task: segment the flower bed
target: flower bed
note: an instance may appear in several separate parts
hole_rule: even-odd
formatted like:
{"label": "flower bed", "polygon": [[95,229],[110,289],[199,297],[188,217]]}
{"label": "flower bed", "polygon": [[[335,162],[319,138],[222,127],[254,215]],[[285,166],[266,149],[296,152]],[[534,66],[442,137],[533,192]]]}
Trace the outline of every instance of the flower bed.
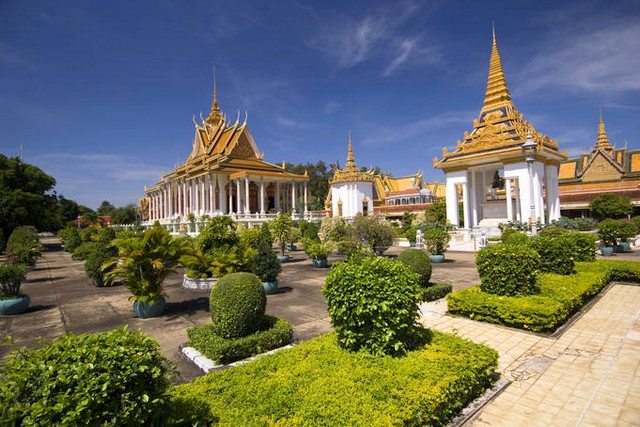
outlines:
{"label": "flower bed", "polygon": [[291,343],[293,336],[293,327],[288,321],[269,316],[264,316],[263,323],[257,332],[238,338],[224,338],[216,334],[212,324],[200,325],[189,329],[187,333],[189,346],[193,347],[209,358],[220,364],[225,364],[250,357]]}
{"label": "flower bed", "polygon": [[577,311],[611,281],[622,280],[640,282],[640,263],[626,261],[596,261],[576,263],[576,274],[569,276],[554,274],[541,274],[538,278],[540,293],[535,295],[521,296],[502,296],[483,292],[478,286],[449,294],[447,298],[449,312],[478,320],[490,322],[538,332],[552,332],[567,321],[570,316]]}
{"label": "flower bed", "polygon": [[493,349],[451,335],[433,332],[431,342],[418,350],[411,351],[404,357],[376,357],[363,352],[352,353],[341,349],[337,346],[335,334],[324,335],[248,364],[227,370],[210,373],[190,383],[177,386],[173,393],[188,398],[200,398],[208,403],[222,425],[406,425],[444,425],[490,385],[497,366],[498,355]]}

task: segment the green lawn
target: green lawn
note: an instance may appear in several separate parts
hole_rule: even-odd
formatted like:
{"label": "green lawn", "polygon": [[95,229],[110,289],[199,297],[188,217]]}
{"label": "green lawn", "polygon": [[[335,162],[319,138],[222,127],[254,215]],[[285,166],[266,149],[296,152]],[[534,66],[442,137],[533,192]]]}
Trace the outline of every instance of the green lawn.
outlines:
{"label": "green lawn", "polygon": [[498,355],[493,349],[451,335],[432,332],[430,343],[404,357],[374,357],[364,352],[352,353],[342,350],[337,346],[334,334],[325,335],[248,364],[223,371],[210,373],[190,383],[177,386],[173,392],[187,398],[196,397],[208,402],[214,415],[220,418],[220,425],[299,425],[342,426],[443,425],[489,386],[497,366]]}
{"label": "green lawn", "polygon": [[601,289],[613,280],[640,281],[640,262],[627,261],[599,260],[601,261],[576,263],[576,275],[541,274],[538,278],[541,292],[537,295],[525,296],[500,296],[482,292],[478,286],[449,294],[447,298],[449,312],[475,319],[538,332],[552,332],[566,322],[568,318],[599,293]]}

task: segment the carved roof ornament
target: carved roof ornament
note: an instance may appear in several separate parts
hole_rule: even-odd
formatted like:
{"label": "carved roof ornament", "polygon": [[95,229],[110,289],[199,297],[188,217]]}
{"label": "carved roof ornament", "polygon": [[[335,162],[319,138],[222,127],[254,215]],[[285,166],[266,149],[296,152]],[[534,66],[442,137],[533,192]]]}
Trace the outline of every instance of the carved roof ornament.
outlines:
{"label": "carved roof ornament", "polygon": [[349,131],[347,160],[345,166],[342,170],[335,168],[334,175],[330,183],[331,184],[347,182],[371,182],[375,179],[373,171],[362,172],[357,166],[353,152],[351,137],[351,133]]}
{"label": "carved roof ornament", "polygon": [[613,151],[614,147],[609,140],[606,130],[604,121],[603,120],[602,111],[600,108],[599,115],[598,133],[596,143],[594,149],[603,149],[607,151]]}
{"label": "carved roof ornament", "polygon": [[554,157],[566,157],[566,155],[558,150],[558,142],[539,132],[529,123],[524,120],[523,116],[516,108],[512,101],[504,72],[496,38],[495,30],[492,30],[492,45],[485,97],[479,116],[472,121],[473,127],[471,132],[464,131],[462,140],[456,142],[454,151],[449,151],[445,146],[442,153],[442,158],[436,161],[434,167],[445,168],[454,161],[458,162],[470,155],[476,158],[486,156],[495,158],[494,152],[519,148],[526,140],[528,134],[532,135],[533,141],[539,145],[539,152],[553,154]]}
{"label": "carved roof ornament", "polygon": [[219,107],[217,96],[216,79],[215,68],[214,66],[213,75],[214,80],[212,106],[211,110],[207,118],[206,117],[206,122],[214,126],[216,126],[223,121],[223,116]]}

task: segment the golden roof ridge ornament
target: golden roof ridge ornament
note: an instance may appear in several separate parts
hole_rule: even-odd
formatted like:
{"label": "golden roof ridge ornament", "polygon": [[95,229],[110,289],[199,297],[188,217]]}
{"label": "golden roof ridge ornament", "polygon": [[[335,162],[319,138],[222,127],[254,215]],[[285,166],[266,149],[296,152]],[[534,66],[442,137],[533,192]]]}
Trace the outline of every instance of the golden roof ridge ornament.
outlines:
{"label": "golden roof ridge ornament", "polygon": [[213,72],[213,78],[214,82],[213,89],[213,94],[212,105],[211,110],[206,120],[208,122],[211,124],[216,125],[222,121],[223,121],[223,116],[219,107],[217,96],[217,90],[216,77],[215,66]]}
{"label": "golden roof ridge ornament", "polygon": [[347,161],[344,168],[341,170],[337,168],[335,169],[333,178],[330,182],[330,184],[346,182],[366,182],[375,180],[373,171],[362,172],[357,166],[353,152],[353,149],[351,137],[351,133],[349,130]]}
{"label": "golden roof ridge ornament", "polygon": [[512,105],[512,101],[503,69],[501,59],[496,40],[495,28],[492,28],[492,45],[487,83],[484,102],[481,111],[481,115],[486,112],[493,110],[501,106]]}
{"label": "golden roof ridge ornament", "polygon": [[602,112],[601,108],[599,108],[599,115],[598,132],[595,149],[613,150],[613,147],[608,137],[606,130],[605,124],[603,119]]}

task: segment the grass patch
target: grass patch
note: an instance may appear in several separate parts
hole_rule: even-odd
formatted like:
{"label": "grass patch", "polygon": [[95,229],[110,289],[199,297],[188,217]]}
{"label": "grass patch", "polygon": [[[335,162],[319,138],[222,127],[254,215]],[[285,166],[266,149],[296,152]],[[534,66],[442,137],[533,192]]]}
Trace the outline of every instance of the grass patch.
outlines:
{"label": "grass patch", "polygon": [[429,332],[430,343],[420,349],[411,351],[404,357],[376,357],[364,352],[352,353],[341,349],[337,346],[335,334],[327,334],[245,365],[222,371],[213,372],[190,383],[177,386],[173,392],[186,398],[201,398],[209,404],[214,415],[219,418],[221,425],[348,425],[388,426],[395,425],[442,425],[459,413],[461,409],[491,385],[493,375],[497,367],[498,355],[493,349],[447,334]]}
{"label": "grass patch", "polygon": [[482,292],[478,286],[452,293],[447,296],[448,308],[450,312],[471,318],[537,332],[552,332],[563,324],[577,311],[596,295],[609,283],[615,280],[640,282],[640,262],[603,260],[600,261],[576,263],[576,275],[541,274],[538,278],[540,294],[525,296],[501,296]]}
{"label": "grass patch", "polygon": [[270,316],[264,316],[258,331],[254,333],[240,338],[226,339],[216,334],[212,324],[198,325],[187,330],[189,346],[193,347],[209,358],[220,364],[226,364],[253,356],[292,343],[293,331],[292,325],[288,321]]}

